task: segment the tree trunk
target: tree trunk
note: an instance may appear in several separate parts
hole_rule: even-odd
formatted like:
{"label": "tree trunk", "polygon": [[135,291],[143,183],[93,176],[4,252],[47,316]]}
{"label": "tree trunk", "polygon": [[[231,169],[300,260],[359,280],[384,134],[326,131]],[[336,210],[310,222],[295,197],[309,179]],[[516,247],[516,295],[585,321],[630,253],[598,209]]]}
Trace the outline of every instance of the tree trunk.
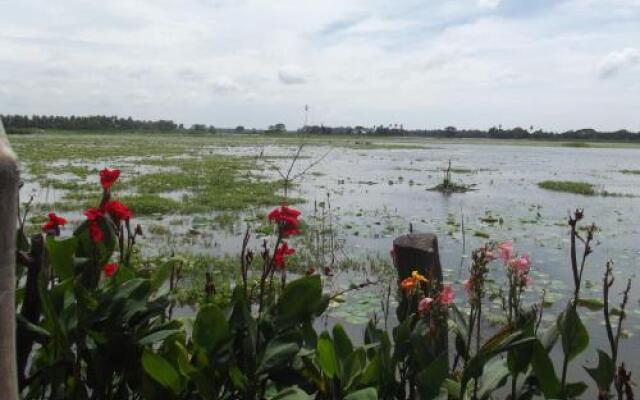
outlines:
{"label": "tree trunk", "polygon": [[18,400],[18,394],[16,362],[15,332],[15,269],[16,247],[16,228],[18,208],[18,186],[19,176],[16,157],[11,149],[1,121],[0,122],[0,397],[9,400]]}

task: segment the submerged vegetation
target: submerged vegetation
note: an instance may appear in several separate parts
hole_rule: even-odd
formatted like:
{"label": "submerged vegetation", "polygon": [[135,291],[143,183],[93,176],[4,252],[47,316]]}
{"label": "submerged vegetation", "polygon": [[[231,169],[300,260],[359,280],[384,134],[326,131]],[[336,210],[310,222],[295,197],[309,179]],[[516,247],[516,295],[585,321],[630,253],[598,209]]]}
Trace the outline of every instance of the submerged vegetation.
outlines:
{"label": "submerged vegetation", "polygon": [[461,173],[469,171],[465,169],[454,169],[451,164],[451,160],[449,160],[447,169],[444,170],[444,177],[442,183],[439,184],[427,190],[442,192],[446,194],[457,193],[464,193],[472,189],[472,185],[467,185],[454,182],[451,175],[453,172]]}
{"label": "submerged vegetation", "polygon": [[547,180],[538,183],[538,187],[549,190],[565,192],[585,195],[592,196],[598,193],[594,185],[586,182],[574,181],[565,181]]}

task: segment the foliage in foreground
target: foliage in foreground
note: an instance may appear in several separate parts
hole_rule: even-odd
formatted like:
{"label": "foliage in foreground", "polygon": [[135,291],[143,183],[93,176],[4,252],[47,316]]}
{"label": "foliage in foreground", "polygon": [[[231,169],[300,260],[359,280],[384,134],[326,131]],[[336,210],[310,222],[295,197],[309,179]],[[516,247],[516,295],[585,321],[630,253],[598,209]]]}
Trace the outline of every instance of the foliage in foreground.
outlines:
{"label": "foliage in foreground", "polygon": [[[151,266],[136,256],[135,242],[142,229],[131,225],[132,212],[123,204],[111,199],[111,187],[120,174],[117,170],[102,170],[103,195],[99,205],[84,212],[87,218],[68,239],[58,238],[65,220],[51,213],[41,233],[27,240],[21,227],[18,233],[18,361],[22,394],[25,399],[318,399],[489,399],[504,396],[515,400],[541,396],[550,399],[580,398],[587,390],[586,382],[568,382],[567,372],[575,358],[588,349],[589,335],[577,311],[580,306],[602,309],[610,347],[608,351],[598,350],[598,366],[585,368],[594,381],[600,399],[633,399],[630,374],[618,358],[621,329],[630,288],[629,281],[616,314],[609,306],[609,291],[613,284],[613,263],[606,264],[602,302],[580,297],[585,262],[591,253],[595,226],[587,227],[584,238],[577,227],[584,214],[579,210],[569,218],[574,296],[549,330],[540,331],[542,308],[524,309],[521,299],[529,284],[530,257],[516,254],[511,243],[491,243],[474,251],[465,288],[471,312],[465,313],[453,305],[453,290],[420,270],[399,278],[398,324],[389,331],[380,328],[374,319],[367,324],[361,346],[355,345],[339,323],[329,331],[319,332],[313,322],[326,311],[331,296],[323,292],[322,277],[310,270],[309,275],[287,282],[286,259],[296,251],[287,245],[286,238],[300,233],[300,212],[282,205],[267,216],[278,228],[271,247],[267,241],[257,256],[247,247],[249,232],[243,242],[239,277],[229,296],[217,296],[209,283],[194,320],[174,318],[170,298],[174,262]],[[508,322],[487,338],[481,323],[487,273],[499,259],[503,262],[509,284],[505,306]],[[549,355],[559,341],[561,349],[561,365],[555,365]],[[585,248],[580,259],[576,248],[581,242]],[[452,354],[447,351],[450,335],[453,339]]]}

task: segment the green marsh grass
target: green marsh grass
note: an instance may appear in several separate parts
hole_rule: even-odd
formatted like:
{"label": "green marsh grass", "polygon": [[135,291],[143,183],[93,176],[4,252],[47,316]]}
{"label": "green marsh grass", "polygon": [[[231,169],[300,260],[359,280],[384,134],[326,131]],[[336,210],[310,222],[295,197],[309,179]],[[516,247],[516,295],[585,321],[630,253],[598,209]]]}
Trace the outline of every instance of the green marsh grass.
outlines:
{"label": "green marsh grass", "polygon": [[596,190],[594,185],[586,182],[576,181],[564,181],[550,180],[546,180],[538,183],[539,188],[555,191],[586,195],[592,196],[599,194]]}

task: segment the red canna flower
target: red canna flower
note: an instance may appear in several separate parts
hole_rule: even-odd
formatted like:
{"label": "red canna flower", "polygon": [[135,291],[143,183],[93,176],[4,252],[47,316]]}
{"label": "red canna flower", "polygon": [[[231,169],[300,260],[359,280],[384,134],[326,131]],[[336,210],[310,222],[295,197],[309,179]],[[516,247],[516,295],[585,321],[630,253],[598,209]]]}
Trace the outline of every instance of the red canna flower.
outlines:
{"label": "red canna flower", "polygon": [[280,235],[285,238],[294,235],[300,234],[299,228],[300,224],[298,217],[300,216],[301,212],[283,204],[282,206],[273,210],[267,215],[270,222],[278,224],[280,229]]}
{"label": "red canna flower", "polygon": [[295,249],[289,247],[286,242],[282,242],[275,252],[274,257],[274,264],[283,271],[285,268],[285,257],[295,254]]}
{"label": "red canna flower", "polygon": [[104,208],[105,212],[109,213],[113,217],[116,222],[123,220],[127,221],[131,219],[133,215],[129,208],[120,202],[116,201],[110,201],[106,203]]}
{"label": "red canna flower", "polygon": [[100,171],[100,182],[103,188],[106,190],[110,189],[112,185],[116,182],[120,175],[120,169],[110,169],[106,168]]}
{"label": "red canna flower", "polygon": [[100,242],[104,240],[104,234],[97,221],[92,221],[89,226],[89,233],[91,240],[95,243]]}
{"label": "red canna flower", "polygon": [[100,210],[95,208],[88,208],[84,213],[84,214],[90,222],[91,221],[96,221],[104,216],[104,212]]}
{"label": "red canna flower", "polygon": [[106,277],[107,277],[111,278],[119,268],[118,264],[112,263],[108,264],[106,264],[102,269]]}
{"label": "red canna flower", "polygon": [[45,233],[50,234],[57,236],[61,233],[59,227],[67,224],[67,220],[63,218],[58,216],[54,213],[49,213],[48,215],[49,221],[42,225],[42,229]]}

